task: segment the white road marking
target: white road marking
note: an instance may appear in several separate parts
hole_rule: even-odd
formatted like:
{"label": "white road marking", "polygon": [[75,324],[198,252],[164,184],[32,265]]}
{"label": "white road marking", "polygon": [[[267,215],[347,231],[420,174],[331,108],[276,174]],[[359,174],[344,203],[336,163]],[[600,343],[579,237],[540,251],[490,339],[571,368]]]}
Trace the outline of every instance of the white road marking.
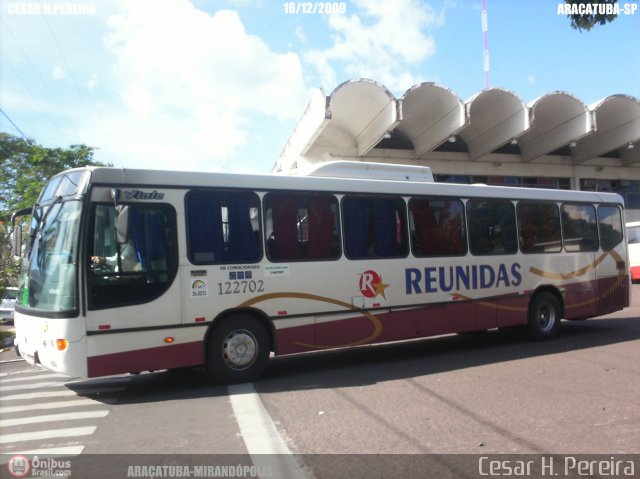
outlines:
{"label": "white road marking", "polygon": [[87,426],[85,427],[70,428],[51,430],[39,431],[23,433],[7,434],[0,434],[0,444],[47,439],[66,437],[71,437],[89,435],[93,434],[97,428],[96,426]]}
{"label": "white road marking", "polygon": [[269,467],[274,477],[291,478],[312,478],[311,474],[300,466],[277,429],[273,421],[252,384],[228,385],[228,392],[233,411],[245,444],[254,464],[259,467]]}
{"label": "white road marking", "polygon": [[73,456],[81,454],[85,446],[62,446],[60,447],[45,448],[39,449],[15,451],[3,453],[4,459],[0,458],[0,464],[6,464],[12,455],[38,455],[40,459],[55,456]]}
{"label": "white road marking", "polygon": [[92,405],[102,405],[99,402],[88,399],[79,399],[77,400],[73,400],[45,403],[39,403],[21,406],[0,406],[0,414],[5,414],[19,412],[39,410],[59,409],[62,408],[83,406]]}
{"label": "white road marking", "polygon": [[[4,360],[0,361],[0,364],[13,363],[21,361],[25,361],[24,360],[23,358],[18,358],[14,359]],[[11,373],[7,373],[0,375],[0,376],[8,374],[10,374]]]}
{"label": "white road marking", "polygon": [[0,395],[0,402],[10,401],[15,400],[24,400],[46,398],[58,397],[69,396],[75,396],[78,394],[76,392],[69,390],[62,390],[58,391],[46,391],[31,393],[8,395]]}
{"label": "white road marking", "polygon": [[0,427],[7,427],[48,422],[61,421],[67,421],[84,419],[101,418],[108,415],[110,411],[104,410],[94,411],[76,412],[26,417],[22,418],[6,419],[0,420]]}
{"label": "white road marking", "polygon": [[57,382],[41,382],[33,384],[26,384],[7,386],[0,386],[0,392],[13,391],[20,390],[37,389],[63,385],[65,382],[59,381]]}
{"label": "white road marking", "polygon": [[[45,423],[59,424],[63,422],[101,418],[109,414],[109,410],[77,411],[71,408],[81,408],[89,406],[105,406],[99,402],[82,397],[75,391],[68,389],[68,384],[78,379],[42,369],[33,369],[0,374],[0,412],[2,416],[26,412],[35,412],[35,416],[8,419],[0,418],[0,431],[4,432],[13,427],[40,423],[43,428]],[[10,456],[15,454],[36,455],[43,457],[80,455],[85,446],[73,439],[93,434],[98,426],[85,426],[7,434],[0,434],[0,443],[3,454],[0,464],[5,464]],[[42,414],[49,411],[53,412],[66,408],[70,410],[57,414]],[[22,401],[40,400],[36,403],[25,405]],[[70,438],[62,442],[57,438]],[[124,388],[108,388],[114,390],[123,389]],[[24,444],[16,445],[25,441],[29,446]],[[7,447],[17,450],[7,451]]]}
{"label": "white road marking", "polygon": [[68,378],[68,376],[62,374],[52,373],[50,374],[46,374],[34,376],[23,376],[12,378],[5,379],[5,378],[0,379],[0,384],[3,384],[13,382],[30,381],[49,378]]}
{"label": "white road marking", "polygon": [[48,370],[42,369],[24,369],[26,370],[22,370],[10,372],[0,373],[0,378],[5,377],[20,375],[29,374],[36,374],[41,373],[46,371]]}

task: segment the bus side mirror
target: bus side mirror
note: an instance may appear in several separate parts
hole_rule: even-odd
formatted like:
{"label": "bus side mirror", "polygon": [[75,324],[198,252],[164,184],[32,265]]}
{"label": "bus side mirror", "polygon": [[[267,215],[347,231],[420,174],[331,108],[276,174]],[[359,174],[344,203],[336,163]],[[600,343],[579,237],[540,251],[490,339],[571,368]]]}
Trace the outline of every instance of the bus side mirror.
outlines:
{"label": "bus side mirror", "polygon": [[22,257],[22,225],[14,225],[13,229],[12,238],[12,251],[14,257]]}
{"label": "bus side mirror", "polygon": [[129,206],[121,205],[116,207],[115,225],[116,233],[116,240],[118,244],[123,244],[127,243],[128,238],[129,220]]}
{"label": "bus side mirror", "polygon": [[13,213],[11,217],[12,233],[12,252],[15,257],[22,257],[22,240],[23,232],[22,225],[15,219],[33,214],[33,207],[27,207],[19,210]]}

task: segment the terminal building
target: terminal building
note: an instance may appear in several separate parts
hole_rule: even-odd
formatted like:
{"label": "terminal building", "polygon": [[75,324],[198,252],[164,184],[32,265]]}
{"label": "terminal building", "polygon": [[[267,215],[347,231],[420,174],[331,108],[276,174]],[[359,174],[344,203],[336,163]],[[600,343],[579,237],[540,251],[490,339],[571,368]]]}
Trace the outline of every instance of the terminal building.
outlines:
{"label": "terminal building", "polygon": [[624,197],[627,210],[627,221],[640,220],[640,99],[615,93],[589,106],[568,92],[552,92],[526,103],[515,93],[499,88],[484,89],[464,102],[448,88],[432,83],[421,83],[410,88],[398,99],[383,86],[371,80],[360,79],[344,82],[328,95],[321,90],[316,91],[273,168],[273,172],[296,174],[324,162],[340,160],[430,166],[436,181],[443,182],[616,192]]}

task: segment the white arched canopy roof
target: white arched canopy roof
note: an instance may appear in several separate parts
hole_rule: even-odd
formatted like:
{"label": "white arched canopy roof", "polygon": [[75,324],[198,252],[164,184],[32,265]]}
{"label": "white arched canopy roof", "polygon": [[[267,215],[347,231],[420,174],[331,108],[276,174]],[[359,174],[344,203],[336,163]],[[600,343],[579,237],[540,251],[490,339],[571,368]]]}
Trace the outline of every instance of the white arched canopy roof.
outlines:
{"label": "white arched canopy roof", "polygon": [[318,139],[319,144],[354,148],[357,156],[363,156],[380,141],[388,131],[393,130],[400,120],[400,114],[397,101],[387,89],[379,84],[370,80],[361,79],[346,82],[337,87],[327,98],[327,113],[330,121]]}
{"label": "white arched canopy roof", "polygon": [[[625,95],[612,95],[598,102],[590,107],[593,112],[596,127],[596,131],[576,144],[572,151],[572,155],[575,163],[582,163],[594,157],[602,156],[619,149],[624,163],[628,165],[640,162],[640,152],[636,147],[640,139],[640,101],[636,98]],[[630,144],[634,148],[627,148]]]}
{"label": "white arched canopy roof", "polygon": [[473,161],[511,141],[516,140],[529,128],[529,120],[527,107],[518,96],[507,90],[496,88],[483,90],[466,102],[467,114],[470,124],[458,134],[466,141],[469,151],[469,159]]}
{"label": "white arched canopy roof", "polygon": [[[448,88],[430,82],[418,84],[410,88],[398,99],[385,87],[372,80],[359,79],[342,83],[328,95],[319,89],[315,91],[311,100],[274,167],[276,171],[294,169],[300,164],[315,163],[336,157],[364,160],[380,154],[371,154],[372,149],[387,150],[381,156],[390,159],[429,159],[434,152],[454,152],[465,157],[457,159],[475,162],[492,153],[511,153],[510,162],[519,161],[526,163],[550,155],[571,159],[575,166],[593,158],[613,156],[613,163],[628,166],[640,163],[640,101],[634,97],[623,95],[612,95],[588,107],[580,100],[569,93],[556,91],[543,95],[526,105],[519,96],[505,89],[495,88],[483,90],[464,102]],[[447,143],[459,138],[461,143]],[[512,143],[513,147],[501,148]]]}
{"label": "white arched canopy roof", "polygon": [[400,100],[402,107],[402,120],[396,128],[401,131],[412,141],[416,157],[419,158],[432,150],[451,136],[456,134],[463,128],[468,125],[465,106],[461,99],[450,90],[434,83],[421,83],[407,90]]}
{"label": "white arched canopy roof", "polygon": [[523,162],[528,162],[579,140],[592,132],[595,127],[590,110],[578,99],[566,92],[552,92],[538,98],[529,104],[530,129],[519,137],[519,142]]}

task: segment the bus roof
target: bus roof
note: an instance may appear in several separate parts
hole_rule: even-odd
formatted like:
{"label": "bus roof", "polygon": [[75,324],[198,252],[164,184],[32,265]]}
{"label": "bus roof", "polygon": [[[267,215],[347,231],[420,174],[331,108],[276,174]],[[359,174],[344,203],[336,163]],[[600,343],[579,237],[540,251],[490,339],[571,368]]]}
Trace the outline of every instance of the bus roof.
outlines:
{"label": "bus roof", "polygon": [[341,161],[329,161],[314,165],[307,170],[304,170],[296,176],[307,176],[324,177],[365,179],[428,182],[434,182],[434,178],[430,167],[413,165],[375,163],[371,162]]}
{"label": "bus roof", "polygon": [[412,195],[451,196],[464,198],[485,197],[512,199],[529,199],[556,201],[601,202],[623,204],[624,200],[619,194],[611,193],[548,189],[441,183],[434,183],[427,181],[415,181],[382,179],[366,178],[346,178],[311,176],[297,176],[233,173],[195,172],[133,169],[107,167],[87,167],[91,172],[91,184],[111,186],[123,185],[160,188],[207,188],[212,187],[233,189],[238,188],[246,188],[258,191],[280,190],[303,191],[330,191],[336,193],[366,193]]}

